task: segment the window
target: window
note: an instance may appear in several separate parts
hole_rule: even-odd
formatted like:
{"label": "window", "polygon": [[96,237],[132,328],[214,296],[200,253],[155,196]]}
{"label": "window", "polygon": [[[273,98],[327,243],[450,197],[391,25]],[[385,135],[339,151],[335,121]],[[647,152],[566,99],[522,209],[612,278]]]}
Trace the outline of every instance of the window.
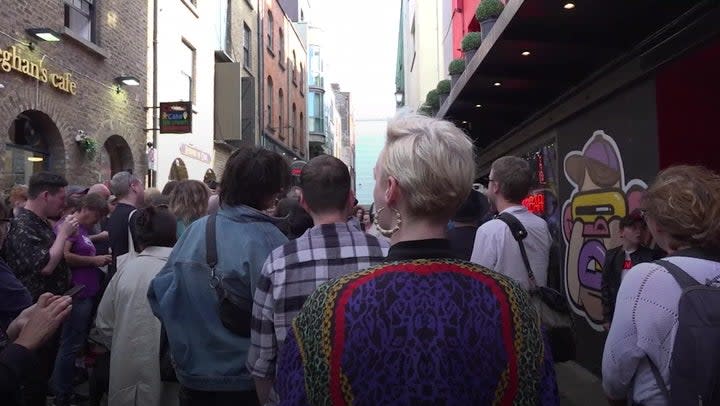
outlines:
{"label": "window", "polygon": [[292,108],[292,112],[290,126],[291,130],[290,134],[291,138],[291,143],[293,147],[296,146],[296,142],[297,130],[296,126],[297,122],[297,112],[295,103],[293,103]]}
{"label": "window", "polygon": [[194,79],[196,76],[196,49],[190,44],[183,40],[181,49],[180,68],[180,75],[184,78],[183,82],[186,83],[187,87],[184,94],[187,95],[187,100],[195,104],[196,86]]}
{"label": "window", "polygon": [[300,92],[303,93],[304,91],[304,68],[302,62],[300,64]]}
{"label": "window", "polygon": [[64,9],[64,26],[82,38],[95,43],[95,12],[93,0],[65,0]]}
{"label": "window", "polygon": [[284,100],[284,96],[282,88],[279,89],[278,98],[279,102],[278,115],[278,132],[280,137],[282,138],[283,136],[283,120]]}
{"label": "window", "polygon": [[281,67],[284,67],[285,63],[284,58],[285,57],[284,50],[285,45],[284,38],[284,33],[282,29],[282,27],[279,31],[279,35],[278,54],[279,56],[278,60]]}
{"label": "window", "polygon": [[267,80],[267,91],[266,93],[268,98],[267,105],[267,125],[266,125],[268,129],[272,130],[273,106],[273,82],[271,77],[269,76]]}
{"label": "window", "polygon": [[267,37],[267,46],[268,48],[272,53],[273,49],[274,27],[274,23],[272,13],[268,11],[268,15],[267,22],[268,20]]}
{"label": "window", "polygon": [[304,121],[304,117],[302,112],[300,112],[299,117],[299,130],[300,128],[299,137],[299,143],[302,147],[304,144],[304,136],[305,130]]}
{"label": "window", "polygon": [[291,67],[292,71],[292,81],[297,87],[296,75],[297,77],[297,70],[296,72],[297,64],[297,59],[295,50],[293,50],[293,62]]}
{"label": "window", "polygon": [[320,93],[314,91],[310,93],[310,101],[308,105],[309,125],[309,131],[313,133],[324,133],[324,116],[323,95]]}
{"label": "window", "polygon": [[244,23],[243,51],[243,63],[246,68],[251,69],[251,37],[252,33],[248,25]]}

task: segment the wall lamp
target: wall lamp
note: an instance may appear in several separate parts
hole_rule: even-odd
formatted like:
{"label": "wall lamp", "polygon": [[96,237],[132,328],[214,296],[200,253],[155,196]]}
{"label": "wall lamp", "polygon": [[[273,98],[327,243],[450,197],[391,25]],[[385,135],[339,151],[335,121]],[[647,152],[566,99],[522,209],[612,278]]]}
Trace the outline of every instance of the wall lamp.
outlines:
{"label": "wall lamp", "polygon": [[115,78],[115,83],[118,85],[115,92],[120,93],[121,89],[120,90],[121,86],[139,86],[140,84],[140,80],[133,76],[119,76]]}
{"label": "wall lamp", "polygon": [[403,105],[404,103],[404,91],[398,88],[395,93],[395,97],[396,105],[399,107]]}
{"label": "wall lamp", "polygon": [[[37,41],[52,42],[57,42],[62,40],[60,34],[53,30],[48,28],[27,28],[26,32],[33,40]],[[35,49],[35,44],[31,41],[28,45],[31,51]]]}

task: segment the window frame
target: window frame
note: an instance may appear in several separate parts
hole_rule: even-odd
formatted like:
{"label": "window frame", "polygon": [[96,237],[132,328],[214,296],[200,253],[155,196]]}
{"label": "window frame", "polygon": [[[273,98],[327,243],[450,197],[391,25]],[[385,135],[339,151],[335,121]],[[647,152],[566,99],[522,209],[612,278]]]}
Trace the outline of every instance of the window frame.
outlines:
{"label": "window frame", "polygon": [[[97,38],[97,24],[95,0],[63,0],[64,9],[64,27],[71,31],[80,38],[96,44],[98,43]],[[71,9],[88,19],[90,27],[90,38],[86,38],[79,32],[74,29],[70,25],[70,9]],[[88,11],[87,13],[80,8],[76,7],[73,1],[78,1],[82,4],[88,4]]]}
{"label": "window frame", "polygon": [[243,23],[243,66],[249,70],[253,69],[252,68],[252,62],[251,64],[252,56],[252,48],[251,50],[252,42],[251,44],[252,31],[250,27],[245,23]]}
{"label": "window frame", "polygon": [[273,105],[274,89],[272,77],[268,75],[266,82],[266,88],[268,97],[267,106],[267,113],[268,119],[266,124],[266,128],[272,132],[275,132],[272,126],[273,118]]}
{"label": "window frame", "polygon": [[189,78],[190,82],[189,91],[189,101],[193,104],[191,105],[196,105],[197,95],[197,50],[187,39],[183,38],[181,42],[183,46],[190,50],[191,56],[191,71],[189,74],[182,69],[179,72]]}
{"label": "window frame", "polygon": [[273,51],[274,43],[274,19],[271,11],[268,11],[267,16],[268,26],[266,30],[267,38],[267,42],[266,46],[272,56],[274,56],[274,49]]}

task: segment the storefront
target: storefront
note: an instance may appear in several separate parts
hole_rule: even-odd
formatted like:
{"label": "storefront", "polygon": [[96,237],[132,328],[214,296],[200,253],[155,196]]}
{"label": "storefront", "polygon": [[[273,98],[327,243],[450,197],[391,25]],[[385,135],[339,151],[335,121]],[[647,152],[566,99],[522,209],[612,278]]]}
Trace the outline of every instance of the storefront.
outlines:
{"label": "storefront", "polygon": [[[63,5],[48,1],[33,3],[33,12],[28,14],[23,3],[11,2],[3,5],[3,13],[0,17],[0,135],[4,138],[0,143],[0,190],[6,190],[14,184],[26,184],[32,175],[40,171],[50,171],[64,175],[71,184],[90,184],[108,180],[117,171],[128,170],[144,175],[146,166],[144,157],[145,131],[145,46],[125,46],[129,41],[144,44],[146,31],[124,26],[122,37],[108,26],[109,17],[124,18],[132,14],[134,19],[146,14],[145,7],[115,10],[108,6],[95,10],[95,14],[85,16],[91,31],[76,32],[75,20],[63,22]],[[56,23],[55,30],[35,28]],[[74,5],[66,3],[65,7],[74,10]],[[56,11],[57,18],[49,18]]]}
{"label": "storefront", "polygon": [[598,375],[605,337],[600,298],[601,267],[607,250],[620,244],[619,219],[639,206],[642,193],[660,169],[675,164],[701,164],[719,171],[720,138],[716,137],[715,117],[720,110],[720,82],[716,78],[720,63],[720,5],[716,2],[667,2],[650,0],[637,2],[585,2],[572,9],[554,2],[511,1],[437,114],[464,124],[478,146],[481,175],[486,175],[493,160],[510,154],[525,157],[537,171],[538,187],[525,204],[548,221],[556,243],[557,262],[549,283],[564,292],[577,318],[579,363]]}

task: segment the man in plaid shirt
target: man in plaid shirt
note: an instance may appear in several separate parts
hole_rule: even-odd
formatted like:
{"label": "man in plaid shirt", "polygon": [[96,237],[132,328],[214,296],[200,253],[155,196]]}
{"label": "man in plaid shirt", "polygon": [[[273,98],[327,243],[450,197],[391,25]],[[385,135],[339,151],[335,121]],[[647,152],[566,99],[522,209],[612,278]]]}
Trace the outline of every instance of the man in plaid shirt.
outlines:
{"label": "man in plaid shirt", "polygon": [[276,395],[271,393],[279,347],[283,344],[293,318],[298,314],[307,298],[323,283],[346,274],[368,268],[381,263],[387,254],[388,244],[348,224],[346,220],[355,200],[350,187],[351,180],[348,168],[340,159],[326,155],[321,155],[309,161],[302,171],[300,204],[313,218],[315,226],[300,237],[272,251],[264,265],[255,291],[252,315],[251,345],[246,366],[255,379],[258,396],[261,404],[277,404]]}

